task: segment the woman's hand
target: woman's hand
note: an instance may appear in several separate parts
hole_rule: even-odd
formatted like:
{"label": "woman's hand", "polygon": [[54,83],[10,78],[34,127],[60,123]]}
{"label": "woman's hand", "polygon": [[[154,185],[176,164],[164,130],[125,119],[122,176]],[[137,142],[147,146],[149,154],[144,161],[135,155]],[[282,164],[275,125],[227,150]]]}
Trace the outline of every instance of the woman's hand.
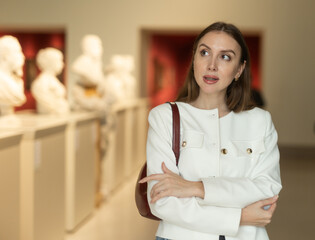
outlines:
{"label": "woman's hand", "polygon": [[188,181],[176,174],[169,170],[163,161],[162,166],[163,174],[154,174],[144,178],[139,181],[141,183],[148,182],[154,180],[159,181],[153,187],[150,193],[151,199],[151,203],[155,203],[158,200],[165,197],[172,196],[180,198],[191,197],[197,197],[204,198],[204,190],[202,181],[198,182]]}
{"label": "woman's hand", "polygon": [[276,203],[278,199],[278,195],[268,199],[258,201],[242,209],[241,220],[240,225],[247,225],[263,227],[270,223],[274,212],[276,208]]}

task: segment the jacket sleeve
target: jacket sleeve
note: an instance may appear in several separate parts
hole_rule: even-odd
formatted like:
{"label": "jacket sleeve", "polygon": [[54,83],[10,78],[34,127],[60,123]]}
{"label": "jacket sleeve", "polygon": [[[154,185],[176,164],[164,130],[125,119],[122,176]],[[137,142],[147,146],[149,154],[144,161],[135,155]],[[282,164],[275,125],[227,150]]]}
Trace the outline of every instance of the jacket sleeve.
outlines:
{"label": "jacket sleeve", "polygon": [[265,110],[265,117],[266,127],[264,139],[265,149],[248,177],[240,178],[219,177],[202,179],[205,191],[205,199],[198,199],[200,204],[209,205],[229,207],[237,207],[242,208],[250,204],[260,200],[272,197],[278,194],[282,188],[281,184],[279,160],[280,156],[277,144],[277,133],[273,124],[269,113]]}
{"label": "jacket sleeve", "polygon": [[[239,227],[241,212],[241,208],[232,208],[201,205],[195,197],[189,198],[166,197],[159,200],[154,204],[150,204],[150,192],[156,181],[151,181],[148,185],[148,199],[152,213],[165,221],[181,227],[200,232],[216,234],[223,234],[233,236],[237,234]],[[163,104],[162,109],[166,111],[159,111],[156,108],[151,111],[149,115],[149,126],[147,144],[147,171],[148,175],[159,173],[162,173],[161,165],[163,161],[169,169],[177,174],[179,174],[171,144],[171,124],[165,124],[170,123],[171,110],[164,105]],[[169,121],[165,121],[166,117]]]}

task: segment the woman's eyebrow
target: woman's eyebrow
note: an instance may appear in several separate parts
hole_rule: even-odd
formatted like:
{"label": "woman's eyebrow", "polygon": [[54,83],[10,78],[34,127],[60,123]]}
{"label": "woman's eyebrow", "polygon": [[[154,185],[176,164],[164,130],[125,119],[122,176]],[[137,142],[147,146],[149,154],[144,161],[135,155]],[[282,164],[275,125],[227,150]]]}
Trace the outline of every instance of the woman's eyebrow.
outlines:
{"label": "woman's eyebrow", "polygon": [[[230,52],[231,53],[235,55],[236,57],[236,54],[233,50],[229,49],[225,50],[221,50],[221,52],[226,53]],[[211,48],[205,44],[203,43],[202,42],[199,46],[199,48],[203,46],[204,47],[211,50]]]}
{"label": "woman's eyebrow", "polygon": [[203,43],[202,42],[199,46],[199,48],[202,47],[202,46],[207,48],[210,49],[210,47]]}
{"label": "woman's eyebrow", "polygon": [[222,50],[221,52],[225,53],[229,52],[235,55],[236,55],[234,51],[230,49],[226,50]]}

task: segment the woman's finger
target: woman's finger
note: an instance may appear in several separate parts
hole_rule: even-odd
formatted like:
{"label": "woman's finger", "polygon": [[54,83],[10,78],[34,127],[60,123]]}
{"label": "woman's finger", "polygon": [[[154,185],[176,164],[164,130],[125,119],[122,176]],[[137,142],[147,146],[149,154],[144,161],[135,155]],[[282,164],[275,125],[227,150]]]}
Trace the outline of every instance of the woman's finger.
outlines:
{"label": "woman's finger", "polygon": [[162,170],[164,174],[159,174],[153,174],[144,178],[143,177],[140,181],[139,179],[139,183],[143,183],[148,182],[153,180],[157,180],[158,181],[168,176],[166,175],[165,174],[175,175],[178,176],[178,175],[169,170],[166,166],[164,162],[162,162]]}
{"label": "woman's finger", "polygon": [[166,189],[165,191],[161,191],[157,193],[152,197],[151,198],[151,203],[155,203],[156,202],[160,199],[165,197],[169,197],[170,195],[170,194]]}
{"label": "woman's finger", "polygon": [[165,176],[165,174],[152,174],[152,175],[145,177],[140,180],[139,179],[139,183],[143,183],[148,182],[154,180],[158,180],[156,181],[163,179]]}
{"label": "woman's finger", "polygon": [[[265,199],[258,202],[260,203],[262,207],[270,205],[274,203],[278,200],[278,195],[275,196],[271,198]],[[268,211],[268,209],[270,207],[266,207]]]}
{"label": "woman's finger", "polygon": [[150,193],[151,198],[157,193],[164,191],[165,191],[166,188],[165,187],[163,183],[164,182],[159,182],[153,186]]}
{"label": "woman's finger", "polygon": [[276,202],[272,204],[271,205],[268,211],[270,211],[273,216],[273,214],[277,206]]}
{"label": "woman's finger", "polygon": [[162,169],[164,173],[174,174],[173,173],[173,172],[167,168],[165,163],[163,161],[162,164]]}

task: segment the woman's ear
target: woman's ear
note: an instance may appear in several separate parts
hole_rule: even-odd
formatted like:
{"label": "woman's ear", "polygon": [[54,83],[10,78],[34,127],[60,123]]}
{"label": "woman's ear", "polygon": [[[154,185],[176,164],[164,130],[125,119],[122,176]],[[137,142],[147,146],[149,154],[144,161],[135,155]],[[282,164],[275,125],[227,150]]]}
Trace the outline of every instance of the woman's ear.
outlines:
{"label": "woman's ear", "polygon": [[240,77],[244,70],[246,65],[246,60],[241,64],[240,64],[239,68],[235,76],[235,79],[238,79]]}

